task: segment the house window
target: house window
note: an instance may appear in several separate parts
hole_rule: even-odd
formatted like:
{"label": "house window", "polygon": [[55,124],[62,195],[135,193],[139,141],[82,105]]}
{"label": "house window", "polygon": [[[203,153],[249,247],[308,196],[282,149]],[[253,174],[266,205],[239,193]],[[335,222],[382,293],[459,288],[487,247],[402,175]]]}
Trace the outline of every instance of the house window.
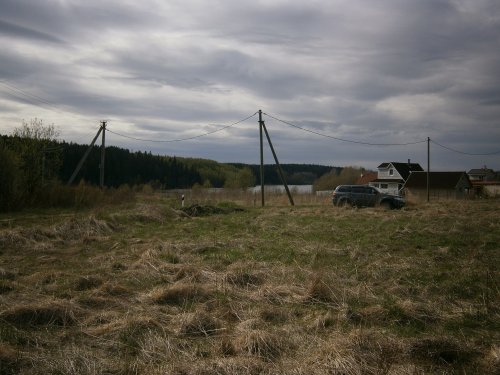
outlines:
{"label": "house window", "polygon": [[394,175],[394,169],[389,169],[389,175],[392,176]]}
{"label": "house window", "polygon": [[380,184],[380,188],[383,189],[388,189],[388,184],[382,184],[384,183]]}

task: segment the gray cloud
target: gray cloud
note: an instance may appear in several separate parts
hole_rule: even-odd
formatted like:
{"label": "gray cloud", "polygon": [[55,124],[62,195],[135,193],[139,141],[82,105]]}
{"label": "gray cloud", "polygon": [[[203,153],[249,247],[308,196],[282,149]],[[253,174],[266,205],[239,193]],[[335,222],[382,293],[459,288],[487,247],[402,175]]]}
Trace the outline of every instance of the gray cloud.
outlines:
{"label": "gray cloud", "polygon": [[[111,119],[109,127],[130,136],[163,139],[199,134],[215,127],[211,124],[227,125],[251,114],[259,109],[303,127],[335,137],[378,143],[401,143],[422,140],[429,136],[448,146],[469,152],[492,152],[500,142],[500,6],[496,0],[344,1],[317,0],[308,2],[294,0],[257,2],[221,0],[208,2],[199,0],[145,1],[67,1],[1,0],[0,39],[5,46],[0,57],[0,81],[10,86],[0,85],[0,131],[7,134],[25,118],[43,116],[46,121],[62,124],[62,136],[86,143],[96,125],[88,126],[102,118]],[[306,162],[373,167],[385,160],[415,160],[425,164],[426,144],[409,147],[380,147],[358,146],[311,134],[267,118],[273,142],[285,162]],[[227,161],[256,162],[256,117],[226,131],[187,142],[160,144],[133,141],[113,135],[110,139],[123,147]],[[435,165],[444,168],[465,169],[484,164],[500,169],[498,156],[468,157],[434,146]],[[12,88],[17,88],[41,98],[43,102],[28,98]]]}
{"label": "gray cloud", "polygon": [[62,40],[46,33],[42,32],[29,28],[18,25],[4,21],[0,19],[0,34],[6,34],[12,37],[26,38],[38,40],[42,41],[58,43],[62,43]]}

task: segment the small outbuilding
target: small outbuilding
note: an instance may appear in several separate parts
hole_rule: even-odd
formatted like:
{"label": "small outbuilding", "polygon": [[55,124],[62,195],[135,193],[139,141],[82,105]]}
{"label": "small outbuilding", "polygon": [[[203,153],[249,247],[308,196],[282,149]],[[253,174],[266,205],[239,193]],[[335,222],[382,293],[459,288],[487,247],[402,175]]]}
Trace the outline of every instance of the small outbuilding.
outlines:
{"label": "small outbuilding", "polygon": [[[472,186],[471,182],[466,172],[429,172],[429,195],[431,199],[463,199],[471,197]],[[405,194],[408,198],[425,199],[427,198],[427,172],[411,172],[404,186],[404,190]]]}

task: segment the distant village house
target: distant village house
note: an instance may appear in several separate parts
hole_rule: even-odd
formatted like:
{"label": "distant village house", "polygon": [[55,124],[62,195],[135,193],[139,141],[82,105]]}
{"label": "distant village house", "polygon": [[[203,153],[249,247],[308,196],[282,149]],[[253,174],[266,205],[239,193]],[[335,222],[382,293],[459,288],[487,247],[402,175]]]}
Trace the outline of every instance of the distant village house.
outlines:
{"label": "distant village house", "polygon": [[477,169],[472,169],[467,173],[473,186],[475,196],[482,197],[496,197],[500,196],[500,177],[499,173],[492,170],[484,166],[483,168]]}
{"label": "distant village house", "polygon": [[[429,172],[429,195],[431,199],[462,199],[470,197],[471,195],[472,184],[466,172]],[[404,186],[405,195],[409,198],[416,198],[420,200],[423,200],[427,198],[427,180],[428,176],[427,172],[417,172],[419,171],[410,173],[410,175]]]}
{"label": "distant village house", "polygon": [[378,166],[377,178],[369,183],[370,186],[374,186],[384,193],[396,195],[399,195],[403,187],[411,172],[419,172],[424,170],[418,163],[411,163],[409,159],[407,163],[395,162],[384,162]]}

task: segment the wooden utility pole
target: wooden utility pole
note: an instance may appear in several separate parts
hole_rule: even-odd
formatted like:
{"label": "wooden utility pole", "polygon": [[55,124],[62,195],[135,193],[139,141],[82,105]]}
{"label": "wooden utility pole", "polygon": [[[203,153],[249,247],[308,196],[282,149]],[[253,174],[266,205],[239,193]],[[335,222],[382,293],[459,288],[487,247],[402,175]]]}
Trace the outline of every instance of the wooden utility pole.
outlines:
{"label": "wooden utility pole", "polygon": [[105,139],[106,121],[102,121],[101,123],[102,133],[101,155],[100,172],[100,188],[103,189],[104,187],[104,181],[105,161]]}
{"label": "wooden utility pole", "polygon": [[430,200],[430,139],[428,136],[427,141],[427,202],[431,201]]}
{"label": "wooden utility pole", "polygon": [[263,144],[263,125],[264,123],[262,119],[262,112],[263,111],[259,110],[259,121],[260,143],[260,170],[261,192],[261,205],[263,208],[265,204],[264,185],[264,165]]}
{"label": "wooden utility pole", "polygon": [[71,185],[73,182],[84,163],[91,151],[96,141],[103,129],[102,124],[92,142],[81,159],[78,164],[73,173],[68,181],[67,185]]}
{"label": "wooden utility pole", "polygon": [[285,179],[284,174],[280,165],[276,154],[273,146],[268,132],[264,122],[262,120],[262,128],[263,128],[270,146],[273,156],[275,160],[279,175],[282,182],[284,186],[289,199],[291,205],[294,206],[294,202],[291,194]]}
{"label": "wooden utility pole", "polygon": [[291,194],[285,179],[284,174],[280,165],[275,151],[270,137],[264,122],[262,119],[262,112],[263,111],[259,110],[259,121],[260,143],[260,164],[261,194],[262,208],[265,204],[264,183],[264,178],[263,143],[263,131],[264,131],[277,166],[279,176],[284,186],[289,199],[291,205],[293,206],[294,202]]}

